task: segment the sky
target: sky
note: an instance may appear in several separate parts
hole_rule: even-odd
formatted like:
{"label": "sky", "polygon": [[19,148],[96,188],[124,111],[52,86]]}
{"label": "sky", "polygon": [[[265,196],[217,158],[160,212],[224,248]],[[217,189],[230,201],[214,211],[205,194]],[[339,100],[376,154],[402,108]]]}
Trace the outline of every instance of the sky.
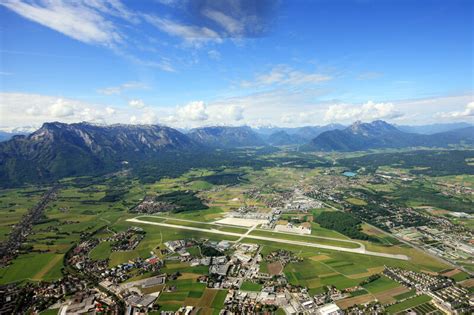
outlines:
{"label": "sky", "polygon": [[161,124],[182,128],[217,125],[280,126],[290,127],[382,119],[397,124],[423,124],[465,121],[474,123],[474,1],[466,0],[291,0],[134,0],[0,0],[0,130],[35,129],[45,121],[148,124]]}

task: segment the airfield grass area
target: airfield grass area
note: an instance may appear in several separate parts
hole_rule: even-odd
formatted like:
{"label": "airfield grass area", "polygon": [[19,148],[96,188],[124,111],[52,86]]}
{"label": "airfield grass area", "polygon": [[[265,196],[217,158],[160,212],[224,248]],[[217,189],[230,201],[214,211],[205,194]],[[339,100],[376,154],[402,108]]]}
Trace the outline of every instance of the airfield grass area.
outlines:
{"label": "airfield grass area", "polygon": [[347,242],[335,240],[331,240],[322,238],[318,238],[317,236],[309,236],[293,234],[289,234],[269,231],[263,230],[252,230],[249,235],[268,237],[279,239],[299,241],[304,242],[324,245],[337,246],[347,248],[358,248],[361,246],[354,242]]}

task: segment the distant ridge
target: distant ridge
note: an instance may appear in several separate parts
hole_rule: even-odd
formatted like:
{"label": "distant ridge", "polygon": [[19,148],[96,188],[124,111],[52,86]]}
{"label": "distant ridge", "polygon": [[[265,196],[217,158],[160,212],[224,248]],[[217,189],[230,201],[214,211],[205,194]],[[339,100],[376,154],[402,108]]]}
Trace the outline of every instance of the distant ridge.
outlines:
{"label": "distant ridge", "polygon": [[442,123],[423,125],[401,125],[396,127],[405,132],[424,134],[428,134],[427,135],[454,130],[464,128],[471,127],[474,125],[464,122],[457,123]]}
{"label": "distant ridge", "polygon": [[369,123],[363,123],[359,121],[342,130],[335,130],[324,132],[312,140],[309,146],[310,149],[324,151],[356,151],[372,149],[389,148],[398,148],[422,146],[433,147],[446,147],[450,145],[463,144],[474,144],[474,127],[468,127],[430,135],[426,135],[404,132],[392,125],[380,120]]}
{"label": "distant ridge", "polygon": [[213,127],[205,127],[193,129],[187,134],[192,140],[205,146],[225,148],[236,147],[261,146],[266,145],[265,141],[254,131],[248,126],[237,127],[221,126],[217,126]]}

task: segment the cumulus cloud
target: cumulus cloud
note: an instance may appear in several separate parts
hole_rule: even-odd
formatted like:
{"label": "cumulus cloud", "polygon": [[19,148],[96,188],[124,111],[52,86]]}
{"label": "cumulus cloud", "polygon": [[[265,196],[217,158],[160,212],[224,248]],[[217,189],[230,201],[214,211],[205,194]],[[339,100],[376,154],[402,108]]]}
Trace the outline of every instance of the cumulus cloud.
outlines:
{"label": "cumulus cloud", "polygon": [[105,109],[105,112],[109,115],[114,115],[116,113],[116,109],[113,108],[109,106],[108,105]]}
{"label": "cumulus cloud", "polygon": [[243,116],[244,110],[245,109],[241,106],[235,105],[229,105],[225,110],[226,115],[231,119],[236,121],[240,121],[244,119],[244,114]]}
{"label": "cumulus cloud", "polygon": [[177,113],[179,117],[185,120],[198,121],[206,121],[209,117],[205,103],[202,101],[193,101],[184,106],[180,107],[177,109]]}
{"label": "cumulus cloud", "polygon": [[144,106],[140,108],[125,106],[114,107],[109,104],[97,104],[63,97],[16,93],[0,93],[0,129],[9,129],[26,126],[38,127],[44,122],[57,120],[68,123],[84,121],[107,123],[117,123],[164,124],[173,127],[191,128],[207,125],[248,125],[252,126],[273,125],[288,126],[321,125],[334,122],[351,123],[357,120],[369,121],[378,119],[393,120],[405,124],[417,124],[438,122],[459,119],[470,121],[474,119],[472,95],[463,95],[438,98],[394,101],[390,102],[368,102],[361,104],[343,103],[339,101],[322,101],[328,96],[323,88],[281,88],[275,89],[238,96],[222,98],[206,101],[193,101],[181,106]]}
{"label": "cumulus cloud", "polygon": [[26,109],[26,114],[30,116],[34,116],[38,115],[42,113],[42,111],[40,107],[36,105],[33,106]]}
{"label": "cumulus cloud", "polygon": [[145,104],[143,100],[139,99],[133,99],[128,102],[128,105],[133,108],[140,109],[144,108],[145,106]]}
{"label": "cumulus cloud", "polygon": [[329,122],[349,122],[357,120],[362,120],[364,121],[380,119],[392,119],[401,117],[403,114],[396,110],[392,103],[376,103],[372,101],[368,101],[367,103],[358,106],[343,104],[333,105],[329,106],[326,111],[324,117],[324,121]]}
{"label": "cumulus cloud", "polygon": [[60,121],[69,123],[82,121],[99,122],[117,122],[124,118],[117,117],[117,111],[114,107],[100,104],[95,104],[67,98],[34,94],[14,93],[0,93],[0,117],[3,117],[0,121],[0,127],[7,127],[11,128],[27,126],[32,126],[39,127],[42,123],[50,121]]}
{"label": "cumulus cloud", "polygon": [[49,108],[49,111],[52,116],[56,118],[62,118],[72,116],[74,113],[74,108],[72,104],[60,98],[61,99],[57,99]]}
{"label": "cumulus cloud", "polygon": [[455,119],[463,119],[471,117],[471,118],[474,117],[474,102],[469,102],[465,107],[465,109],[460,111],[442,112],[437,113],[435,116],[440,118]]}
{"label": "cumulus cloud", "polygon": [[148,107],[142,110],[140,114],[130,116],[130,120],[129,120],[131,124],[158,124],[159,122],[159,116],[157,112],[153,109]]}

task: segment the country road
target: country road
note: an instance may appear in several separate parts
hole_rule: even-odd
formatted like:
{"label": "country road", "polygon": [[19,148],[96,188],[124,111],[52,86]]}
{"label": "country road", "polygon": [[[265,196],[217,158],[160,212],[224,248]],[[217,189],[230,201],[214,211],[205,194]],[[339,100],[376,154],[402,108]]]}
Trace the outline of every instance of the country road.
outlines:
{"label": "country road", "polygon": [[214,229],[207,229],[187,226],[183,226],[171,224],[155,222],[140,220],[136,218],[132,218],[125,221],[136,223],[153,225],[166,227],[180,229],[196,231],[237,237],[240,239],[244,238],[261,240],[307,247],[319,248],[332,250],[346,252],[368,255],[389,258],[403,260],[410,260],[406,255],[382,253],[367,251],[364,247],[355,249],[329,245],[318,244],[301,241],[290,240],[268,237],[254,235],[222,231]]}

